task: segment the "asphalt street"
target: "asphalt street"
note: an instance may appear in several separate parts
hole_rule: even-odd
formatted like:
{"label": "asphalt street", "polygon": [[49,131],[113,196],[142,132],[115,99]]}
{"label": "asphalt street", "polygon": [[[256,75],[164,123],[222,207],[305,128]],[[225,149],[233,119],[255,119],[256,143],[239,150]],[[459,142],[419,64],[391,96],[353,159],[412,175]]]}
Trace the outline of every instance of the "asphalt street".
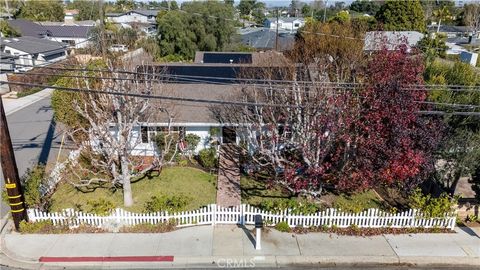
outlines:
{"label": "asphalt street", "polygon": [[[258,49],[271,49],[275,47],[275,41],[276,31],[266,28],[257,28],[254,30],[246,31],[242,31],[241,34],[242,41],[243,43]],[[279,49],[282,50],[289,49],[293,47],[294,39],[294,34],[287,32],[282,30],[279,34]]]}
{"label": "asphalt street", "polygon": [[[51,98],[47,97],[7,116],[7,120],[14,150],[19,173],[20,176],[24,175],[27,170],[37,164],[46,164],[48,160],[54,161],[61,143],[62,131],[57,127],[53,118],[53,110],[51,107]],[[9,211],[9,207],[2,201],[0,209],[1,213],[0,217],[2,217]],[[2,171],[0,169],[0,183],[3,188],[4,182]]]}

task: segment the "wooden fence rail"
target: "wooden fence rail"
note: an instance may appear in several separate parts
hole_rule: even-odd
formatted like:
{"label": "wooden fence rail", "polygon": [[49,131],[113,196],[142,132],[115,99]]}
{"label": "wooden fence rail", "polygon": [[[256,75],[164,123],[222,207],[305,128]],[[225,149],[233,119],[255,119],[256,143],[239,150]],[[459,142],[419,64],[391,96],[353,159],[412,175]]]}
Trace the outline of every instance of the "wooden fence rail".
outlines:
{"label": "wooden fence rail", "polygon": [[71,227],[76,227],[82,224],[101,227],[107,224],[115,224],[131,226],[144,223],[156,224],[174,220],[178,227],[201,225],[232,224],[254,225],[254,215],[261,215],[267,226],[273,226],[281,222],[287,222],[290,227],[301,227],[320,226],[345,228],[354,225],[360,228],[378,228],[382,227],[403,228],[414,228],[418,227],[431,228],[435,227],[442,228],[454,229],[456,218],[454,213],[446,214],[442,217],[429,217],[414,209],[398,213],[390,213],[375,209],[369,209],[359,213],[349,213],[331,208],[309,215],[296,214],[289,210],[278,212],[264,211],[247,204],[226,208],[213,204],[193,211],[186,211],[174,213],[165,212],[145,213],[132,213],[119,208],[113,210],[109,215],[104,216],[67,209],[60,212],[49,213],[33,209],[27,209],[29,220],[33,222],[50,220],[56,225],[67,225]]}

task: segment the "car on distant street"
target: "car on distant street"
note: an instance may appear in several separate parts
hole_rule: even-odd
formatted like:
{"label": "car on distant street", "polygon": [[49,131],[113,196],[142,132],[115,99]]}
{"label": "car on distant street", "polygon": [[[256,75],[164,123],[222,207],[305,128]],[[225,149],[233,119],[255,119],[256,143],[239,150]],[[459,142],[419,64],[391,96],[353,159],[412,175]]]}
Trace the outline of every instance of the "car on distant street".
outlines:
{"label": "car on distant street", "polygon": [[112,45],[109,49],[109,51],[114,52],[127,52],[128,50],[127,46],[125,45],[119,44],[116,44]]}

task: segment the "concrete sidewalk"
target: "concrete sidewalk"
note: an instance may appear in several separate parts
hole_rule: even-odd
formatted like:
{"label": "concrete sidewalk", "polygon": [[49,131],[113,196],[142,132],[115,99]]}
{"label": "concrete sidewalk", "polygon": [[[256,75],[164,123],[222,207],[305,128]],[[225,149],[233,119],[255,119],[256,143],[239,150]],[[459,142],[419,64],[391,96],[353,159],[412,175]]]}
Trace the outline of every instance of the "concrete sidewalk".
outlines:
{"label": "concrete sidewalk", "polygon": [[48,88],[45,89],[40,91],[36,93],[20,98],[13,99],[11,98],[2,97],[5,112],[7,116],[32,104],[44,98],[49,97],[53,93],[54,89]]}
{"label": "concrete sidewalk", "polygon": [[421,234],[385,235],[370,237],[339,236],[334,234],[318,233],[300,234],[283,233],[270,229],[263,233],[262,250],[254,250],[255,239],[249,230],[233,226],[199,226],[181,229],[173,232],[160,234],[79,234],[47,235],[23,235],[15,233],[2,234],[2,251],[10,260],[37,267],[43,265],[73,268],[97,267],[116,268],[128,267],[143,268],[176,267],[225,267],[227,263],[235,263],[239,266],[275,267],[293,265],[363,264],[368,265],[413,265],[424,266],[439,265],[480,267],[480,238],[470,231],[457,228],[457,233],[447,234]]}

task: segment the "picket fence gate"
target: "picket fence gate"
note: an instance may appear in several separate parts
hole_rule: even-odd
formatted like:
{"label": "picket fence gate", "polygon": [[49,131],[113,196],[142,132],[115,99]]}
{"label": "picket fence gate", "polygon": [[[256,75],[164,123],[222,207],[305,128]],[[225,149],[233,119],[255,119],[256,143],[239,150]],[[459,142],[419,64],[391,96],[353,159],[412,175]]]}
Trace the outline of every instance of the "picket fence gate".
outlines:
{"label": "picket fence gate", "polygon": [[201,225],[232,224],[253,225],[255,215],[261,215],[266,226],[273,226],[280,222],[287,222],[290,227],[301,227],[322,226],[344,228],[354,225],[360,228],[378,228],[382,227],[401,228],[416,228],[420,227],[427,228],[447,228],[453,230],[456,222],[456,217],[454,213],[446,214],[442,217],[429,218],[419,211],[413,209],[395,214],[382,211],[378,209],[369,209],[359,213],[348,213],[332,208],[312,214],[307,215],[295,214],[290,210],[275,212],[265,211],[246,204],[233,207],[222,207],[215,204],[211,204],[194,211],[186,211],[175,213],[164,212],[146,213],[131,213],[120,208],[114,209],[110,215],[104,216],[67,209],[60,212],[49,213],[34,209],[27,209],[29,220],[33,222],[47,220],[51,220],[54,225],[67,225],[71,227],[77,227],[81,224],[87,224],[92,226],[101,227],[108,224],[115,224],[123,226],[131,226],[144,223],[156,224],[174,220],[178,227]]}

